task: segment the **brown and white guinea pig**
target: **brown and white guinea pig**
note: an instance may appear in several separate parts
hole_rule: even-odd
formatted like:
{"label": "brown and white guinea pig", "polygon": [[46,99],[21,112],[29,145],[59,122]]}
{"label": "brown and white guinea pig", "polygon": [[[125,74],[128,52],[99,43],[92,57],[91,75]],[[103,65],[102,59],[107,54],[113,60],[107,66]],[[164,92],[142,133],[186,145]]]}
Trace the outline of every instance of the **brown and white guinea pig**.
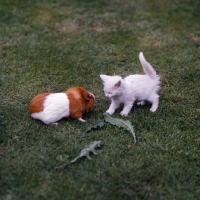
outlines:
{"label": "brown and white guinea pig", "polygon": [[56,124],[58,123],[56,122],[65,117],[69,117],[80,120],[80,121],[85,122],[85,121],[82,117],[84,113],[90,111],[94,104],[95,98],[93,94],[88,92],[84,89],[78,86],[70,88],[69,89],[63,92],[59,93],[45,93],[39,94],[34,98],[32,100],[30,104],[29,111],[32,118],[40,120],[45,124],[52,124],[52,123]]}

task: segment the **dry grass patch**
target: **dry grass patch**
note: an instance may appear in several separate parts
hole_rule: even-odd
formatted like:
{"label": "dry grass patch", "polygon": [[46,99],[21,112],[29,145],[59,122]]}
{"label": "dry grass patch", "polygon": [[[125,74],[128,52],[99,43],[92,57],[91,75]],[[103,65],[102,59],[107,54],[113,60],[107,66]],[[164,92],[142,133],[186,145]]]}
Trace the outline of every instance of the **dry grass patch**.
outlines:
{"label": "dry grass patch", "polygon": [[188,33],[187,32],[186,37],[195,42],[198,42],[199,44],[200,40],[200,36],[197,35],[193,33]]}
{"label": "dry grass patch", "polygon": [[67,21],[63,21],[59,23],[56,23],[55,26],[56,31],[61,32],[65,32],[69,33],[73,32],[77,32],[79,28],[75,21],[69,20],[65,20]]}
{"label": "dry grass patch", "polygon": [[169,31],[170,32],[165,32],[167,33],[158,30],[156,31],[149,32],[143,37],[139,37],[139,42],[140,40],[141,45],[148,46],[162,47],[168,45],[176,44],[180,42],[178,37],[176,37],[174,33]]}

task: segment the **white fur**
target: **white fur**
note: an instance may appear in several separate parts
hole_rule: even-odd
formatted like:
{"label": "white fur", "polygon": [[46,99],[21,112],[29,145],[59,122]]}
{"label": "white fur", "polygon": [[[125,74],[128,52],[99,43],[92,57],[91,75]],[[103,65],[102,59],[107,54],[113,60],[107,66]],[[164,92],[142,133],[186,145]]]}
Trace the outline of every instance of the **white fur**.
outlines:
{"label": "white fur", "polygon": [[139,57],[139,59],[142,65],[143,69],[146,74],[147,75],[140,75],[138,74],[134,75],[130,75],[123,79],[119,76],[114,76],[100,75],[101,80],[102,79],[104,86],[104,92],[106,97],[111,99],[111,104],[109,108],[106,112],[112,115],[119,106],[120,104],[124,104],[124,107],[120,114],[123,116],[127,116],[129,113],[135,101],[140,101],[139,105],[143,105],[145,104],[145,100],[153,104],[150,110],[150,111],[154,112],[157,110],[159,102],[159,96],[157,93],[160,87],[159,86],[160,80],[152,66],[146,61],[142,52],[140,52]]}
{"label": "white fur", "polygon": [[68,117],[70,112],[69,107],[69,100],[66,94],[64,93],[53,93],[49,95],[48,95],[44,101],[43,107],[44,105],[44,110],[38,113],[35,113],[31,114],[31,118],[32,116],[35,120],[36,119],[43,121],[45,124],[49,124],[54,123],[65,117]]}

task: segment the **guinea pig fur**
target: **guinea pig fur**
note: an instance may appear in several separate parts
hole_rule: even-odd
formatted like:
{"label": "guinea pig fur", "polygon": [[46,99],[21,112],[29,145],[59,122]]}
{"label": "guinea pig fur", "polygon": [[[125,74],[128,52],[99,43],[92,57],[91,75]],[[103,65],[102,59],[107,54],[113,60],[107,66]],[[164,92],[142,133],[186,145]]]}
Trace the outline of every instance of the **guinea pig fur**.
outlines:
{"label": "guinea pig fur", "polygon": [[85,121],[82,117],[84,113],[86,113],[91,110],[94,104],[95,100],[95,98],[93,94],[88,92],[84,89],[81,87],[77,86],[75,87],[69,88],[69,89],[63,92],[59,93],[45,93],[39,94],[34,98],[32,100],[30,104],[29,111],[32,118],[40,120],[45,124],[53,124],[51,123],[57,124],[57,120],[58,121],[63,118],[68,117],[69,117],[80,120],[81,122],[85,122]]}

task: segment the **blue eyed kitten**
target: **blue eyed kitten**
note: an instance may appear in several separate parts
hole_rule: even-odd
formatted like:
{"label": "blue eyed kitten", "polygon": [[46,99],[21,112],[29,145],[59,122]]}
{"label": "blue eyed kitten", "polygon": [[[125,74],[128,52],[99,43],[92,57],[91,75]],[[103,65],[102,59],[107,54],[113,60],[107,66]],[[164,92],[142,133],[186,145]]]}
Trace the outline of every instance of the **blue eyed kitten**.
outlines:
{"label": "blue eyed kitten", "polygon": [[123,110],[119,113],[123,116],[127,116],[129,113],[135,101],[139,101],[139,105],[144,105],[146,100],[152,104],[150,111],[154,112],[157,110],[159,102],[159,94],[158,96],[157,92],[159,89],[160,79],[158,75],[156,75],[156,72],[150,64],[146,60],[142,52],[140,52],[139,57],[140,62],[146,75],[134,74],[136,75],[130,75],[124,78],[124,79],[120,76],[115,76],[99,75],[102,80],[104,87],[104,92],[106,97],[110,99],[111,99],[111,104],[109,108],[106,112],[112,115],[119,106],[120,104],[124,104]]}

